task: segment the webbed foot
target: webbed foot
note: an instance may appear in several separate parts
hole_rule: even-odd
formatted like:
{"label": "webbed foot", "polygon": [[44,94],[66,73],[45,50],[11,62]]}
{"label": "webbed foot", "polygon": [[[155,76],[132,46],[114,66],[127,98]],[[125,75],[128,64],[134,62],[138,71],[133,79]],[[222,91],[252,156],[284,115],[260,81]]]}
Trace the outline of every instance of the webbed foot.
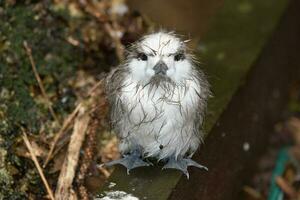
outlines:
{"label": "webbed foot", "polygon": [[127,170],[127,174],[129,174],[130,170],[134,169],[135,168],[146,166],[150,166],[152,164],[147,162],[146,162],[142,159],[140,151],[136,150],[129,154],[123,155],[123,158],[117,159],[119,160],[114,160],[110,162],[105,163],[102,165],[109,167],[118,164],[123,165]]}
{"label": "webbed foot", "polygon": [[202,169],[206,169],[204,170],[208,171],[208,168],[204,166],[199,164],[193,160],[189,158],[179,158],[181,159],[170,158],[167,163],[166,163],[162,169],[169,169],[167,168],[176,169],[182,171],[187,177],[189,180],[189,176],[188,169],[187,171],[188,166],[193,166]]}

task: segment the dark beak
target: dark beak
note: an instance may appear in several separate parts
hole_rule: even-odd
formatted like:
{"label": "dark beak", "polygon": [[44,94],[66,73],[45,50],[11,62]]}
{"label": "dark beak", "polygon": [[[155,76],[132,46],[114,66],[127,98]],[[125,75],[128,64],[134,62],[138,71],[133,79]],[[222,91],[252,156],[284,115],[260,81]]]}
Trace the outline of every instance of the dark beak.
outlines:
{"label": "dark beak", "polygon": [[154,66],[153,70],[155,71],[155,75],[166,75],[166,72],[168,69],[167,65],[162,61],[160,61]]}

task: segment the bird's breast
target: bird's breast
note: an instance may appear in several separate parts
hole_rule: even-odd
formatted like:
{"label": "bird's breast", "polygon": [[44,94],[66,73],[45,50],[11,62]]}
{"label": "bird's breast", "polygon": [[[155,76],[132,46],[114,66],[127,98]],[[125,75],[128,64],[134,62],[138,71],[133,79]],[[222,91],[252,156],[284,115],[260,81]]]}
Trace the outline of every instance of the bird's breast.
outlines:
{"label": "bird's breast", "polygon": [[147,153],[151,156],[159,155],[159,157],[164,157],[168,155],[175,154],[185,153],[192,142],[188,142],[193,137],[193,120],[190,118],[195,112],[197,104],[197,95],[194,94],[194,90],[186,90],[186,88],[176,88],[168,94],[165,90],[155,89],[151,89],[146,87],[137,89],[133,84],[128,84],[128,86],[124,87],[120,95],[121,101],[125,108],[123,122],[124,127],[130,131],[129,137],[127,138],[131,145],[132,144],[142,146]]}
{"label": "bird's breast", "polygon": [[156,91],[150,92],[145,89],[134,94],[132,91],[124,92],[123,96],[128,112],[128,116],[132,122],[137,123],[152,123],[158,120],[166,120],[171,119],[176,117],[180,112],[180,99],[175,97],[179,95],[173,94],[172,98],[171,96],[166,96],[162,93],[160,91]]}

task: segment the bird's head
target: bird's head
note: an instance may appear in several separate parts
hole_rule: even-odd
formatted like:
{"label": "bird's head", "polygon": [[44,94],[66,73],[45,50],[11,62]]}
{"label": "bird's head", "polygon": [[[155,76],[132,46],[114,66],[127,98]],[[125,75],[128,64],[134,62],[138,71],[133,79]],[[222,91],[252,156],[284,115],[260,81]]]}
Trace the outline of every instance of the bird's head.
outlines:
{"label": "bird's head", "polygon": [[132,46],[129,51],[127,62],[132,78],[138,82],[146,84],[152,81],[158,82],[165,81],[176,83],[178,83],[190,77],[191,69],[193,65],[191,55],[186,52],[186,48],[185,41],[183,41],[173,33],[159,32],[145,36],[134,44]]}

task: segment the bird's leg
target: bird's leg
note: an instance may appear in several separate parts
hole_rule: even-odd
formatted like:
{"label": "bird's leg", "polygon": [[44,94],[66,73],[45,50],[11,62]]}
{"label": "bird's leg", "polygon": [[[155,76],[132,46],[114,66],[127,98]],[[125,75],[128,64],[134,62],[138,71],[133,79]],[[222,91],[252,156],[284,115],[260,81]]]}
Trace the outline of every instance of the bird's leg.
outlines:
{"label": "bird's leg", "polygon": [[189,180],[189,176],[188,169],[187,171],[188,166],[193,166],[198,168],[207,170],[208,172],[208,168],[204,166],[199,164],[190,158],[178,158],[170,157],[167,162],[162,169],[169,169],[167,168],[176,169],[182,171],[187,177]]}
{"label": "bird's leg", "polygon": [[116,160],[102,164],[105,166],[109,166],[108,167],[118,164],[122,165],[127,168],[127,174],[129,174],[130,170],[134,169],[135,168],[146,166],[150,166],[152,164],[148,162],[143,161],[141,149],[136,149],[127,154],[123,155],[123,157],[117,160]]}

